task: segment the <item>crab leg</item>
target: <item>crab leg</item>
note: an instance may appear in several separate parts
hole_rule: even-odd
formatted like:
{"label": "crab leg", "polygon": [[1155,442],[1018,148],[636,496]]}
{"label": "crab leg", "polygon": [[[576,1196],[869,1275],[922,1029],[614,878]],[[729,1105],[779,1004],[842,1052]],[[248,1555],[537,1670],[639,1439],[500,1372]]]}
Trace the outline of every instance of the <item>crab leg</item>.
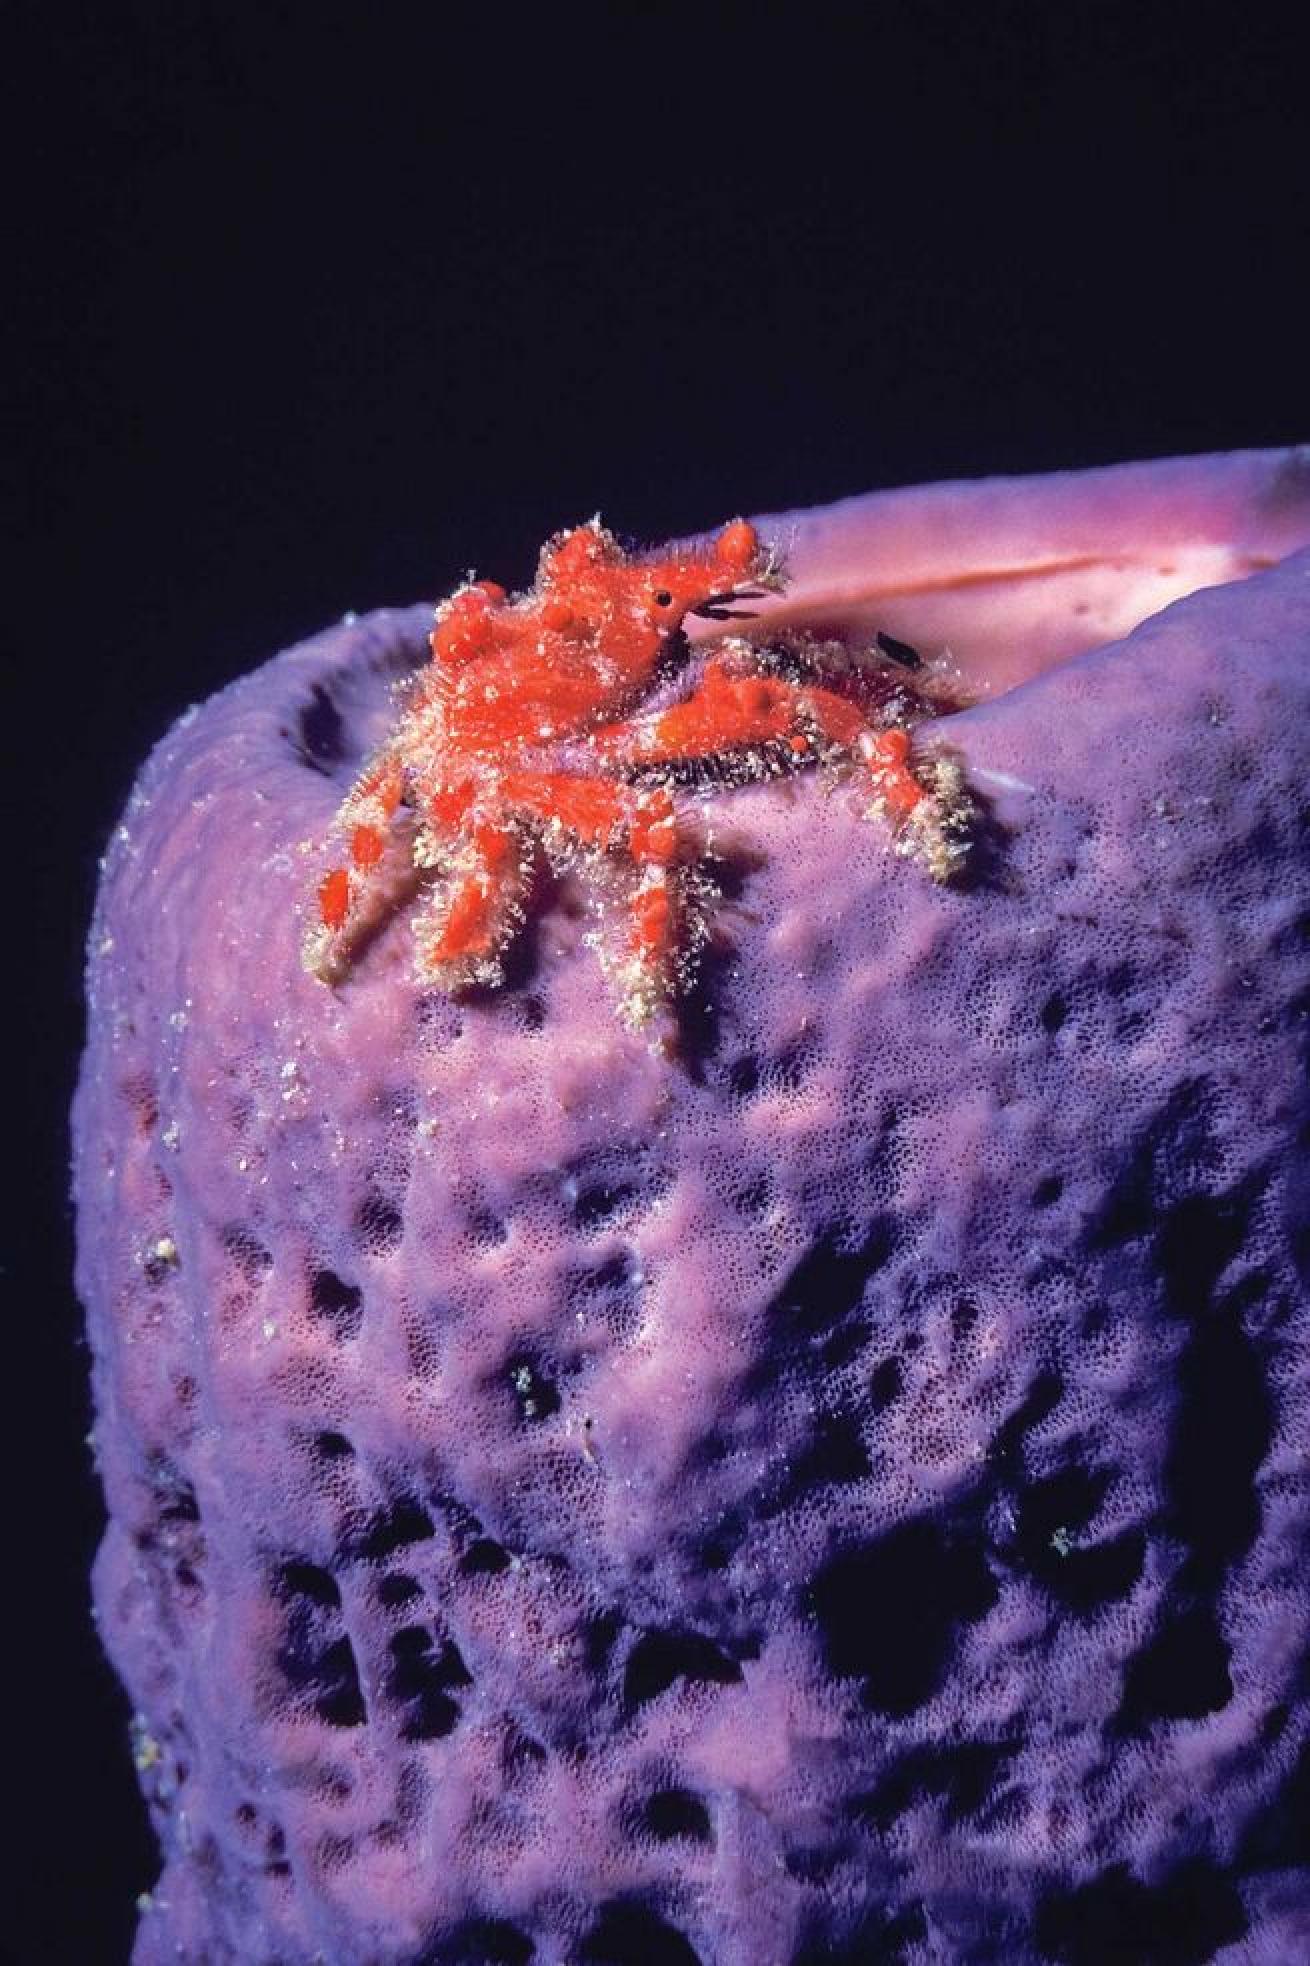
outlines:
{"label": "crab leg", "polygon": [[347,842],[346,859],[326,870],[317,889],[317,920],[306,939],[304,958],[306,969],[326,980],[336,967],[378,882],[391,822],[405,790],[405,769],[397,753],[385,750],[367,766],[340,809],[335,826]]}
{"label": "crab leg", "polygon": [[452,885],[437,889],[415,922],[418,972],[426,980],[436,982],[499,980],[498,959],[516,924],[522,919],[522,896],[526,881],[523,843],[512,825],[488,822],[474,826],[463,840]]}
{"label": "crab leg", "polygon": [[859,705],[835,691],[774,676],[740,672],[734,663],[719,656],[708,663],[701,680],[688,697],[653,717],[607,727],[594,734],[601,752],[633,764],[670,763],[714,756],[727,751],[784,741],[799,762],[814,751],[816,736],[822,744],[859,754],[872,775],[879,798],[893,816],[904,817],[927,795],[908,767],[909,733],[898,726],[880,730],[871,727]]}
{"label": "crab leg", "polygon": [[587,846],[597,848],[621,845],[639,864],[668,864],[677,856],[676,817],[671,797],[663,787],[640,788],[610,779],[565,773],[520,771],[506,774],[500,785],[505,806],[539,822],[547,835],[556,828]]}
{"label": "crab leg", "polygon": [[501,786],[506,805],[543,825],[548,841],[551,832],[565,834],[594,849],[623,848],[642,872],[630,900],[629,954],[641,980],[638,993],[645,1008],[653,1007],[653,994],[662,994],[677,943],[677,880],[674,868],[679,848],[675,809],[669,793],[662,787],[640,788],[606,779],[559,773],[518,772],[507,775]]}

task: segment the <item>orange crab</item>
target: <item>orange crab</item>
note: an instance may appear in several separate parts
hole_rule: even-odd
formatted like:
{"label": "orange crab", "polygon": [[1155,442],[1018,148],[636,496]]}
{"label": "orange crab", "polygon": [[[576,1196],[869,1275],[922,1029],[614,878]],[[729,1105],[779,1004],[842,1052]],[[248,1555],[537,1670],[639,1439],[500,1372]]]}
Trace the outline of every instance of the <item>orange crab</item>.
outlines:
{"label": "orange crab", "polygon": [[[786,666],[735,636],[711,643],[690,689],[661,709],[634,716],[653,690],[690,661],[686,618],[737,619],[737,605],[782,587],[781,569],[749,523],[737,518],[706,547],[630,557],[598,520],[557,535],[543,548],[534,587],[513,598],[494,582],[471,579],[437,608],[430,663],[416,676],[402,720],[356,782],[334,821],[344,848],[321,879],[304,953],[306,969],[327,982],[341,977],[396,884],[386,867],[401,808],[413,814],[411,861],[440,875],[414,921],[419,978],[447,989],[500,982],[502,955],[523,919],[536,842],[556,861],[586,853],[607,866],[607,890],[622,892],[627,927],[618,960],[621,1008],[629,1023],[640,1024],[688,982],[705,913],[692,903],[698,857],[669,786],[675,771],[702,763],[738,763],[742,778],[836,756],[864,769],[877,811],[902,828],[941,796],[937,766],[926,783],[911,769],[909,732],[823,675],[823,644],[792,636]],[[948,872],[954,848],[932,870]]]}

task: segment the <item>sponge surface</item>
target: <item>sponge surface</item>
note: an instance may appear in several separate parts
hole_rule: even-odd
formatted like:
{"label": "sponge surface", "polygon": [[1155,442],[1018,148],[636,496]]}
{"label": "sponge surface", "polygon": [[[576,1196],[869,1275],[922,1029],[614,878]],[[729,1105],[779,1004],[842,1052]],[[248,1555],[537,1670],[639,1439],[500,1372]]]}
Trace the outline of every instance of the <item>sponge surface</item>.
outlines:
{"label": "sponge surface", "polygon": [[[389,686],[423,659],[428,607],[346,622],[270,663],[179,723],[148,762],[108,853],[89,957],[90,1034],[75,1116],[75,1187],[109,1525],[95,1575],[102,1634],[138,1710],[136,1751],[165,1862],[136,1945],[139,1962],[662,1962],[1286,1960],[1310,1948],[1310,1889],[1296,1827],[1310,1811],[1307,1364],[1310,1335],[1310,553],[1269,565],[1310,535],[1310,470],[1291,453],[890,495],[788,520],[798,619],[872,618],[952,653],[982,701],[929,727],[989,810],[971,881],[943,891],[890,851],[853,787],[808,776],[715,795],[704,818],[730,896],[676,1056],[620,1025],[567,880],[545,898],[507,988],[458,1001],[417,988],[400,916],[335,993],[300,970],[306,852],[390,718]],[[1178,566],[1223,582],[1153,610]],[[1096,639],[1094,608],[1139,614],[1124,640]],[[969,567],[996,576],[967,609]]]}

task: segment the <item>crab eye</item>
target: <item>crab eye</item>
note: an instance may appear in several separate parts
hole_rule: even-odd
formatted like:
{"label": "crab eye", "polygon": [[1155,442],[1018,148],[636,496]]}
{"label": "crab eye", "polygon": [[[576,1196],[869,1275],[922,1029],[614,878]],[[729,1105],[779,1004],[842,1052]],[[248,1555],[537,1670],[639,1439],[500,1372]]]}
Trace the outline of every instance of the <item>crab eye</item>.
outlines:
{"label": "crab eye", "polygon": [[673,595],[668,590],[662,589],[656,591],[653,596],[654,604],[661,608],[669,608],[673,602]]}

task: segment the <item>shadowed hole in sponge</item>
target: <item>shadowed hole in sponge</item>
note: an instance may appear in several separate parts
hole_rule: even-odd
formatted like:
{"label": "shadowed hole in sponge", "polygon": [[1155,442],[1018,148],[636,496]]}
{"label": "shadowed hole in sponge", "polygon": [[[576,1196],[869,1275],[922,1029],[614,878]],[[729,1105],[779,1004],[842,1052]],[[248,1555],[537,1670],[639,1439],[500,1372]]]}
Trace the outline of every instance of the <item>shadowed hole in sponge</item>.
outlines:
{"label": "shadowed hole in sponge", "polygon": [[598,1179],[580,1189],[573,1209],[574,1221],[584,1233],[597,1231],[609,1225],[613,1219],[644,1203],[647,1197],[638,1183],[616,1177],[611,1180]]}
{"label": "shadowed hole in sponge", "polygon": [[977,1829],[985,1835],[1013,1842],[1022,1835],[1035,1809],[1040,1811],[1041,1805],[1022,1784],[1014,1783],[994,1790],[977,1808],[974,1817]]}
{"label": "shadowed hole in sponge", "polygon": [[700,1957],[685,1936],[648,1906],[636,1901],[622,1900],[605,1906],[576,1954],[581,1966],[703,1966]]}
{"label": "shadowed hole in sponge", "polygon": [[379,1603],[386,1609],[397,1609],[423,1595],[421,1587],[413,1577],[398,1572],[385,1575],[376,1586]]}
{"label": "shadowed hole in sponge", "polygon": [[925,1747],[902,1756],[869,1793],[852,1798],[850,1806],[853,1819],[884,1835],[896,1820],[927,1799],[942,1805],[947,1820],[953,1824],[974,1815],[994,1792],[1000,1772],[1008,1760],[1013,1744],[960,1741],[941,1752]]}
{"label": "shadowed hole in sponge", "polygon": [[803,1040],[784,1047],[771,1058],[762,1058],[752,1053],[741,1053],[728,1064],[725,1075],[729,1092],[737,1099],[748,1100],[761,1093],[794,1093],[802,1088],[806,1077],[823,1050],[823,1034],[811,1030]]}
{"label": "shadowed hole in sponge", "polygon": [[1189,1197],[1169,1209],[1161,1219],[1157,1240],[1158,1259],[1170,1313],[1191,1323],[1213,1301],[1221,1275],[1252,1236],[1255,1195],[1250,1187],[1242,1191],[1214,1198]]}
{"label": "shadowed hole in sponge", "polygon": [[559,1412],[561,1401],[555,1378],[543,1362],[521,1353],[510,1358],[504,1372],[513,1394],[518,1421],[524,1424],[537,1425],[549,1419]]}
{"label": "shadowed hole in sponge", "polygon": [[1096,1515],[1111,1484],[1111,1473],[1105,1469],[1070,1465],[1042,1480],[1033,1482],[1021,1499],[1019,1510],[1019,1537],[1021,1548],[1035,1558],[1048,1546],[1051,1536],[1060,1529],[1072,1532],[1081,1531]]}
{"label": "shadowed hole in sponge", "polygon": [[384,1256],[395,1250],[403,1236],[403,1218],[400,1210],[384,1196],[371,1190],[363,1199],[356,1210],[354,1225],[355,1240],[371,1256]]}
{"label": "shadowed hole in sponge", "polygon": [[981,1547],[953,1535],[940,1523],[913,1521],[874,1542],[838,1556],[822,1568],[807,1595],[831,1670],[839,1677],[860,1679],[867,1706],[892,1715],[906,1715],[932,1697],[963,1627],[990,1611],[998,1592]]}
{"label": "shadowed hole in sponge", "polygon": [[732,1197],[732,1205],[743,1215],[749,1218],[757,1217],[765,1213],[774,1199],[773,1185],[767,1176],[762,1175],[750,1182]]}
{"label": "shadowed hole in sponge", "polygon": [[998,1432],[993,1452],[993,1461],[998,1465],[1005,1465],[1018,1457],[1030,1436],[1040,1437],[1044,1423],[1053,1416],[1065,1394],[1065,1384],[1060,1374],[1051,1367],[1042,1367],[1037,1371],[1027,1392],[1016,1411]]}
{"label": "shadowed hole in sponge", "polygon": [[480,1537],[473,1542],[460,1558],[459,1568],[462,1573],[468,1575],[483,1575],[500,1574],[509,1567],[511,1560],[510,1554],[501,1544],[490,1538]]}
{"label": "shadowed hole in sponge", "polygon": [[853,1413],[834,1413],[817,1418],[809,1444],[801,1448],[793,1461],[797,1491],[825,1484],[842,1484],[862,1480],[870,1473],[871,1465],[858,1419]]}
{"label": "shadowed hole in sponge", "polygon": [[261,1283],[273,1265],[273,1256],[267,1248],[250,1230],[235,1224],[223,1230],[221,1239],[225,1253],[235,1265],[246,1283],[255,1286]]}
{"label": "shadowed hole in sponge", "polygon": [[1247,1551],[1257,1531],[1261,1513],[1255,1478],[1271,1443],[1272,1412],[1258,1351],[1233,1317],[1209,1306],[1215,1277],[1226,1258],[1227,1239],[1202,1260],[1210,1285],[1204,1296],[1188,1301],[1180,1290],[1179,1307],[1187,1319],[1188,1341],[1177,1368],[1180,1396],[1164,1473],[1170,1526],[1188,1545],[1187,1582],[1212,1593],[1230,1566]]}
{"label": "shadowed hole in sponge", "polygon": [[536,1740],[514,1727],[511,1723],[507,1731],[501,1754],[501,1764],[506,1780],[511,1783],[530,1779],[548,1760],[547,1750]]}
{"label": "shadowed hole in sponge", "polygon": [[896,1403],[903,1393],[905,1380],[904,1368],[900,1360],[894,1356],[883,1360],[875,1367],[870,1377],[869,1387],[872,1406],[875,1412],[882,1412]]}
{"label": "shadowed hole in sponge", "polygon": [[415,1966],[528,1966],[537,1953],[534,1943],[519,1926],[500,1918],[474,1915],[429,1945],[415,1960]]}
{"label": "shadowed hole in sponge", "polygon": [[881,1908],[873,1911],[857,1910],[853,1925],[848,1917],[840,1931],[812,1928],[790,1962],[790,1966],[908,1966],[909,1959],[923,1957],[920,1953],[911,1954],[902,1949],[922,1944],[929,1934],[921,1905],[915,1904],[893,1914]]}
{"label": "shadowed hole in sponge", "polygon": [[390,1641],[392,1665],[387,1682],[388,1696],[407,1710],[401,1731],[404,1740],[417,1741],[441,1738],[453,1731],[460,1717],[460,1708],[451,1693],[473,1683],[456,1644],[446,1639],[438,1646],[432,1632],[424,1626],[408,1626],[395,1633]]}
{"label": "shadowed hole in sponge", "polygon": [[357,1839],[350,1835],[328,1832],[317,1839],[314,1852],[316,1864],[323,1874],[330,1876],[343,1870],[355,1860],[358,1848]]}
{"label": "shadowed hole in sponge", "polygon": [[574,1266],[566,1273],[563,1283],[564,1308],[587,1317],[599,1318],[619,1340],[630,1336],[641,1316],[646,1274],[639,1255],[632,1248],[620,1248],[591,1264]]}
{"label": "shadowed hole in sponge", "polygon": [[390,686],[421,668],[429,653],[423,638],[405,635],[378,640],[372,626],[366,623],[352,636],[350,652],[322,677],[314,680],[279,733],[302,766],[343,786],[384,735],[391,718],[385,715]]}
{"label": "shadowed hole in sponge", "polygon": [[650,1631],[641,1636],[630,1651],[624,1675],[623,1698],[630,1708],[640,1706],[667,1690],[678,1679],[725,1685],[741,1680],[741,1665],[704,1636],[692,1632]]}
{"label": "shadowed hole in sponge", "polygon": [[324,1608],[339,1608],[342,1602],[340,1589],[336,1581],[327,1570],[305,1561],[291,1560],[281,1565],[275,1576],[275,1588],[279,1597],[290,1603],[299,1597]]}
{"label": "shadowed hole in sponge", "polygon": [[800,1442],[784,1457],[758,1493],[757,1503],[760,1513],[770,1515],[792,1507],[825,1485],[840,1485],[863,1481],[872,1469],[859,1420],[853,1412],[839,1411],[816,1415]]}
{"label": "shadowed hole in sponge", "polygon": [[654,1156],[648,1144],[621,1138],[605,1147],[584,1152],[564,1164],[557,1189],[571,1214],[574,1225],[585,1234],[600,1232],[633,1214],[652,1207],[668,1189],[672,1178],[670,1169]]}
{"label": "shadowed hole in sponge", "polygon": [[349,754],[342,714],[329,688],[321,681],[312,684],[309,698],[300,708],[292,730],[284,733],[290,740],[298,758],[307,768],[330,778]]}
{"label": "shadowed hole in sponge", "polygon": [[1053,1894],[1039,1908],[1035,1931],[1039,1946],[1063,1966],[1101,1966],[1112,1960],[1150,1961],[1153,1966],[1204,1966],[1224,1947],[1241,1939],[1248,1930],[1247,1916],[1235,1882],[1207,1861],[1198,1858],[1180,1865],[1172,1874],[1152,1885],[1143,1884],[1122,1865],[1115,1865],[1089,1884],[1067,1893]]}
{"label": "shadowed hole in sponge", "polygon": [[420,1051],[430,1054],[441,1053],[451,1048],[463,1034],[465,1021],[458,1002],[444,991],[432,990],[419,995],[415,1000],[414,1012],[416,1037]]}
{"label": "shadowed hole in sponge", "polygon": [[354,1652],[349,1640],[343,1637],[326,1649],[318,1664],[318,1676],[322,1683],[322,1689],[315,1702],[315,1710],[321,1719],[336,1728],[351,1728],[365,1724],[367,1717]]}
{"label": "shadowed hole in sponge", "polygon": [[888,1218],[877,1217],[857,1228],[846,1222],[832,1222],[818,1233],[803,1256],[797,1261],[769,1308],[771,1314],[792,1317],[804,1333],[829,1329],[836,1321],[861,1305],[867,1283],[895,1251],[895,1228]]}
{"label": "shadowed hole in sponge", "polygon": [[337,1621],[336,1610],[317,1599],[297,1593],[289,1610],[285,1640],[276,1658],[288,1686],[293,1692],[310,1694],[317,1717],[335,1728],[352,1728],[363,1724],[367,1718],[353,1649],[347,1636],[330,1636]]}
{"label": "shadowed hole in sponge", "polygon": [[765,1084],[770,1091],[797,1092],[801,1090],[810,1071],[817,1060],[823,1055],[824,1035],[820,1029],[814,1027],[801,1039],[784,1047],[766,1064],[763,1075]]}
{"label": "shadowed hole in sponge", "polygon": [[333,1462],[354,1457],[354,1448],[346,1436],[333,1430],[323,1430],[315,1435],[313,1445],[315,1453],[325,1461]]}
{"label": "shadowed hole in sponge", "polygon": [[759,1088],[761,1077],[760,1062],[751,1054],[742,1054],[728,1067],[727,1078],[730,1091],[738,1098],[751,1098]]}
{"label": "shadowed hole in sponge", "polygon": [[1232,1222],[1232,1211],[1214,1193],[1223,1164],[1221,1095],[1208,1079],[1196,1078],[1175,1089],[1162,1110],[1137,1134],[1104,1206],[1089,1232],[1090,1247],[1099,1249],[1147,1235],[1178,1205],[1190,1201],[1189,1227],[1197,1234],[1191,1247],[1197,1274],[1188,1274],[1187,1244],[1179,1245],[1184,1287],[1207,1294],[1226,1258],[1219,1255],[1228,1236],[1230,1256],[1241,1242],[1241,1226]]}
{"label": "shadowed hole in sponge", "polygon": [[1238,1859],[1243,1868],[1303,1870],[1305,1855],[1305,1824],[1310,1821],[1310,1737],[1303,1742],[1297,1757],[1271,1799],[1260,1811],[1244,1833]]}
{"label": "shadowed hole in sponge", "polygon": [[1215,1606],[1207,1601],[1171,1609],[1147,1645],[1128,1664],[1119,1718],[1124,1734],[1144,1733],[1157,1720],[1198,1719],[1227,1705],[1234,1691],[1230,1668],[1231,1651],[1218,1626]]}
{"label": "shadowed hole in sponge", "polygon": [[1083,1533],[1100,1507],[1112,1478],[1106,1470],[1069,1467],[1029,1487],[1018,1501],[1016,1547],[1021,1566],[1057,1600],[1075,1613],[1089,1614],[1131,1591],[1143,1571],[1146,1538],[1141,1530],[1129,1530],[1105,1542],[1088,1541]]}
{"label": "shadowed hole in sponge", "polygon": [[1066,1022],[1069,1014],[1069,1007],[1065,998],[1059,993],[1053,993],[1045,1001],[1041,1009],[1039,1020],[1044,1031],[1051,1035],[1056,1034]]}
{"label": "shadowed hole in sponge", "polygon": [[193,1487],[169,1456],[159,1450],[149,1455],[149,1479],[155,1502],[155,1511],[159,1525],[198,1522],[200,1513],[198,1501]]}
{"label": "shadowed hole in sponge", "polygon": [[481,1205],[470,1207],[467,1218],[467,1233],[470,1241],[480,1250],[494,1249],[507,1242],[510,1232],[509,1226],[504,1217],[492,1209]]}
{"label": "shadowed hole in sponge", "polygon": [[1089,1616],[1132,1591],[1141,1577],[1145,1563],[1146,1541],[1143,1531],[1129,1530],[1111,1540],[1083,1549],[1074,1549],[1062,1558],[1057,1558],[1058,1568],[1049,1566],[1044,1580],[1049,1590],[1071,1611]]}
{"label": "shadowed hole in sponge", "polygon": [[362,1291],[356,1286],[345,1281],[330,1269],[317,1269],[310,1278],[310,1307],[312,1312],[330,1325],[334,1336],[343,1341],[357,1337],[362,1326]]}
{"label": "shadowed hole in sponge", "polygon": [[573,1211],[576,1225],[585,1233],[595,1232],[608,1227],[617,1219],[653,1205],[668,1186],[667,1178],[657,1181],[653,1177],[626,1179],[615,1175],[608,1178],[600,1176],[580,1187]]}
{"label": "shadowed hole in sponge", "polygon": [[1189,1338],[1176,1368],[1180,1394],[1164,1471],[1166,1528],[1188,1551],[1171,1585],[1170,1599],[1159,1627],[1129,1667],[1120,1719],[1127,1732],[1146,1731],[1157,1720],[1195,1719],[1226,1706],[1233,1693],[1229,1646],[1219,1626],[1216,1600],[1227,1573],[1251,1545],[1259,1526],[1261,1508],[1255,1480],[1271,1442],[1273,1415],[1258,1353],[1229,1307],[1215,1304],[1216,1279],[1235,1253],[1248,1212],[1231,1196],[1227,1207],[1210,1214],[1189,1202],[1177,1204],[1161,1231],[1163,1265],[1172,1309],[1185,1320]]}
{"label": "shadowed hole in sponge", "polygon": [[542,998],[534,993],[529,993],[518,999],[515,1005],[515,1013],[521,1028],[530,1033],[536,1033],[544,1028],[547,1018],[547,1007]]}
{"label": "shadowed hole in sponge", "polygon": [[376,1513],[360,1531],[346,1540],[343,1551],[346,1558],[369,1562],[381,1562],[402,1548],[432,1538],[434,1534],[433,1520],[425,1508],[413,1498],[402,1497]]}
{"label": "shadowed hole in sponge", "polygon": [[637,1819],[640,1828],[659,1841],[683,1839],[709,1844],[714,1841],[714,1831],[709,1811],[704,1802],[688,1789],[671,1787],[656,1792],[649,1796]]}

